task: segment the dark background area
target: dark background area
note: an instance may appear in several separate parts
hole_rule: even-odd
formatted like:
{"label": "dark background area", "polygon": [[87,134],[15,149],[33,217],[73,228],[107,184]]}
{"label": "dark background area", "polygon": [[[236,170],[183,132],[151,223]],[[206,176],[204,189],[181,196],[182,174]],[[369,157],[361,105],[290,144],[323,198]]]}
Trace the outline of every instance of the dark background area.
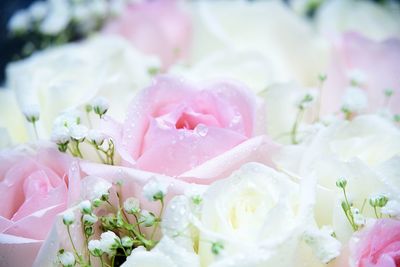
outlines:
{"label": "dark background area", "polygon": [[0,86],[4,80],[4,69],[6,64],[11,61],[13,56],[16,52],[21,50],[22,45],[23,45],[21,41],[12,40],[7,32],[7,24],[8,20],[12,15],[16,11],[20,9],[28,7],[30,3],[35,1],[29,0],[0,0],[0,52],[1,50],[0,57]]}

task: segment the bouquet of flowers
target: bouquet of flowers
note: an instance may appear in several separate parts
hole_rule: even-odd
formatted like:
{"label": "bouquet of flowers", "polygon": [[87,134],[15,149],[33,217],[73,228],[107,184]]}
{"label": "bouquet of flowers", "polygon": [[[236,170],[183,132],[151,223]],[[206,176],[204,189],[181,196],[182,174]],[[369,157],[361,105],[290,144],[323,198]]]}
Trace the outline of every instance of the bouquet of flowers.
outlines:
{"label": "bouquet of flowers", "polygon": [[48,0],[35,3],[11,17],[8,25],[11,36],[26,41],[16,60],[7,64],[5,85],[0,93],[0,266],[129,267],[206,267],[397,267],[400,263],[400,4],[391,1],[321,0],[274,1],[74,0]]}

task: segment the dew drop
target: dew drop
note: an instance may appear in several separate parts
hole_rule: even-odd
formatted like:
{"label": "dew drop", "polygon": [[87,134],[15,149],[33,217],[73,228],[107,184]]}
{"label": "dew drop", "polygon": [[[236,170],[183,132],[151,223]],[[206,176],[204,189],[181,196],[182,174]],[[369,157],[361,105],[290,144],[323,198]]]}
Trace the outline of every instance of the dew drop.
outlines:
{"label": "dew drop", "polygon": [[208,131],[208,127],[206,125],[202,124],[198,124],[195,129],[195,133],[199,134],[198,135],[203,137],[207,135]]}

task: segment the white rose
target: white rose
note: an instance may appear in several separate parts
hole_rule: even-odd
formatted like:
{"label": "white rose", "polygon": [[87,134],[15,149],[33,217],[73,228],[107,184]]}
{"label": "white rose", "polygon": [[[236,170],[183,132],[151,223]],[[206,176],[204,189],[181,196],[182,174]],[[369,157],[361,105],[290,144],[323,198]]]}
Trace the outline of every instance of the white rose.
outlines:
{"label": "white rose", "polygon": [[392,2],[391,5],[384,5],[376,3],[372,1],[342,0],[335,0],[333,1],[326,1],[319,9],[316,16],[317,24],[320,31],[330,37],[335,37],[343,32],[350,31],[358,32],[368,37],[379,41],[391,37],[400,37],[400,20],[398,19],[400,11],[398,3]]}
{"label": "white rose", "polygon": [[[27,122],[22,112],[19,108],[13,91],[9,89],[4,88],[0,88],[0,126],[1,132],[0,136],[2,136],[0,139],[0,148],[13,144],[26,142],[28,138],[28,134],[25,128]],[[34,134],[32,131],[32,135]]]}
{"label": "white rose", "polygon": [[144,267],[154,267],[158,266],[171,267],[200,267],[197,255],[192,251],[186,249],[177,245],[174,241],[168,237],[161,238],[161,240],[153,250],[147,251],[142,247],[137,248],[132,251],[131,255],[127,258],[125,263],[120,266],[123,267],[133,267],[137,266]]}
{"label": "white rose", "polygon": [[[126,107],[136,91],[146,86],[151,81],[151,76],[148,72],[149,68],[160,67],[159,61],[155,58],[144,55],[137,51],[127,42],[117,37],[99,36],[80,43],[74,43],[42,51],[35,54],[27,59],[11,64],[7,67],[7,87],[15,91],[19,105],[23,110],[25,106],[39,105],[41,113],[37,126],[41,138],[47,138],[50,134],[54,119],[63,111],[75,108],[81,108],[85,105],[90,103],[93,98],[100,95],[109,99],[111,103],[119,103],[115,105],[111,105],[107,113],[117,119],[123,119]],[[25,132],[20,128],[18,131]]]}
{"label": "white rose", "polygon": [[194,223],[199,229],[199,255],[202,266],[287,266],[296,266],[300,263],[309,263],[309,259],[304,259],[306,253],[299,257],[299,247],[304,245],[301,241],[307,227],[311,225],[313,221],[312,217],[313,187],[311,183],[301,187],[287,176],[259,163],[248,163],[227,179],[218,181],[211,185],[204,195],[203,206],[201,214],[201,222]]}
{"label": "white rose", "polygon": [[[307,85],[315,84],[317,75],[324,69],[328,59],[328,47],[324,40],[317,35],[308,21],[299,16],[286,5],[279,1],[246,1],[201,1],[193,2],[188,6],[192,13],[194,39],[191,59],[195,69],[203,69],[207,76],[215,69],[222,74],[239,75],[238,77],[230,77],[240,79],[242,74],[233,67],[228,65],[235,62],[234,57],[249,57],[251,60],[244,60],[252,64],[265,65],[264,58],[268,64],[267,68],[257,70],[256,77],[260,77],[260,73],[264,73],[265,77],[272,79],[263,87],[268,86],[270,82],[287,82],[295,80]],[[201,67],[195,66],[200,60],[200,64],[207,64],[211,71],[207,70],[206,66]],[[254,55],[261,54],[260,60],[255,60]],[[228,72],[220,71],[225,64]],[[228,56],[214,54],[223,51]],[[249,75],[249,71],[245,70],[245,76]],[[216,66],[212,66],[214,62],[218,62]],[[232,55],[233,51],[238,55]],[[206,59],[209,55],[212,59]],[[247,63],[239,63],[243,66]]]}
{"label": "white rose", "polygon": [[[347,180],[346,191],[355,208],[361,209],[365,200],[374,194],[388,193],[390,199],[396,199],[400,193],[400,185],[398,177],[400,170],[400,130],[388,120],[375,115],[357,116],[353,121],[339,121],[319,131],[311,141],[299,146],[289,146],[283,149],[275,160],[279,168],[285,169],[303,176],[314,173],[318,179],[317,196],[315,211],[317,223],[321,225],[332,225],[336,234],[341,241],[346,242],[351,234],[352,230],[341,207],[341,202],[343,198],[343,191],[336,186],[336,181],[342,178]],[[367,217],[375,217],[373,210],[367,202],[362,214]]]}

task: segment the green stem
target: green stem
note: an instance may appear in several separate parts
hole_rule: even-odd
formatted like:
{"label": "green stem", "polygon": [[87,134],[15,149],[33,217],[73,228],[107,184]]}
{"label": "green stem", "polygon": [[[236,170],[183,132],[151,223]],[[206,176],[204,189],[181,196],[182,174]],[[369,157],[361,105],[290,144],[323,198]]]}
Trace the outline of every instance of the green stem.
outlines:
{"label": "green stem", "polygon": [[36,122],[34,121],[32,122],[35,135],[37,140],[39,140],[39,135],[37,129]]}
{"label": "green stem", "polygon": [[80,255],[78,253],[73,241],[70,231],[70,227],[69,225],[65,226],[67,227],[67,231],[72,247],[76,256],[79,261],[80,259]]}
{"label": "green stem", "polygon": [[99,257],[101,262],[101,266],[104,267],[104,262],[102,258],[102,256]]}
{"label": "green stem", "polygon": [[[151,235],[150,240],[153,240],[153,238],[155,234],[157,229],[158,229],[159,223],[160,222],[156,222],[156,226],[155,224],[153,231]],[[161,204],[161,208],[159,213],[159,217],[161,221],[161,219],[164,207],[164,203],[163,199],[160,199]]]}
{"label": "green stem", "polygon": [[379,218],[376,207],[374,207],[374,212],[377,219],[379,219]]}
{"label": "green stem", "polygon": [[293,125],[292,129],[290,135],[291,133],[291,140],[292,144],[298,144],[298,141],[296,139],[297,129],[300,122],[302,118],[304,111],[304,109],[302,108],[300,108],[298,113],[297,114],[295,122]]}

